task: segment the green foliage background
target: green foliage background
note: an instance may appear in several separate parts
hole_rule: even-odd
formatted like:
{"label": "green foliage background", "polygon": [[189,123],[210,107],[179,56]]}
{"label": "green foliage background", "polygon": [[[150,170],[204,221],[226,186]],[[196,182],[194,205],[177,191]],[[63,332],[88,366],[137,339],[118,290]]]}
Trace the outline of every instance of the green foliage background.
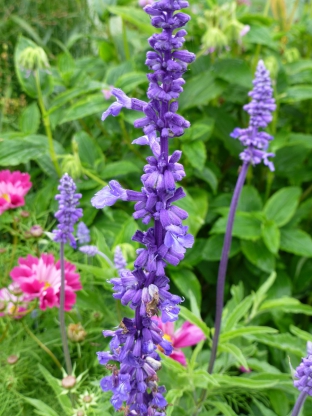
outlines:
{"label": "green foliage background", "polygon": [[[191,1],[186,48],[197,54],[197,60],[189,68],[178,111],[193,124],[182,138],[171,140],[170,149],[181,149],[187,176],[182,183],[188,195],[179,205],[189,212],[188,224],[197,241],[178,268],[169,268],[173,292],[185,296],[181,317],[201,326],[209,340],[186,353],[190,362],[186,370],[171,359],[165,359],[161,377],[168,389],[168,415],[197,414],[201,389],[209,389],[208,400],[201,409],[200,416],[225,415],[288,415],[298,394],[292,386],[288,356],[294,368],[305,354],[305,342],[312,339],[310,317],[312,313],[312,184],[312,10],[309,2],[278,0],[252,2],[251,6],[243,2]],[[101,122],[100,117],[114,99],[106,100],[101,90],[114,86],[123,89],[129,96],[144,99],[147,86],[145,56],[148,46],[147,39],[153,32],[148,17],[135,2],[126,0],[69,0],[50,2],[35,0],[17,2],[1,0],[1,68],[0,169],[20,169],[31,174],[33,187],[26,200],[30,217],[16,223],[13,211],[0,216],[1,237],[1,286],[8,284],[10,268],[17,264],[18,257],[47,251],[57,253],[57,248],[46,235],[38,240],[25,238],[25,233],[34,223],[51,232],[55,224],[53,217],[58,176],[50,157],[47,133],[33,76],[19,65],[20,56],[27,47],[42,46],[51,66],[39,72],[44,105],[50,122],[54,146],[61,169],[74,177],[82,195],[83,221],[91,228],[93,244],[111,258],[115,247],[121,245],[131,267],[137,245],[130,240],[138,226],[132,218],[132,207],[121,203],[99,212],[90,206],[90,198],[111,179],[118,179],[125,188],[141,189],[140,176],[149,150],[130,144],[141,134],[133,127],[134,115],[125,109],[120,116]],[[240,201],[234,227],[227,280],[222,342],[214,376],[208,376],[205,371],[208,362],[214,315],[216,278],[231,197],[238,175],[240,144],[229,136],[234,127],[247,127],[248,119],[242,107],[247,101],[255,68],[260,57],[271,71],[277,108],[268,131],[275,136],[270,148],[276,155],[274,161],[276,171],[272,173],[264,166],[250,168]],[[48,377],[62,377],[48,356],[25,334],[22,323],[2,319],[1,355],[3,376],[1,382],[0,415],[74,414],[68,401],[62,401],[53,378],[46,387]],[[110,286],[105,282],[115,273],[103,259],[87,260],[82,254],[68,249],[65,256],[78,265],[84,288],[78,296],[77,307],[67,316],[68,322],[82,322],[88,334],[81,345],[72,344],[71,348],[78,374],[85,373],[81,389],[92,389],[98,395],[98,405],[87,414],[113,415],[108,396],[98,391],[98,381],[105,371],[97,363],[95,351],[107,349],[107,340],[102,338],[101,329],[117,326],[122,316],[129,313],[112,300]],[[58,357],[62,357],[56,310],[23,319],[32,330]],[[21,358],[13,368],[6,363],[6,356],[17,353]],[[251,27],[243,38],[238,33],[245,24]],[[304,416],[311,414],[312,404],[307,400]],[[251,367],[252,373],[241,373],[240,366]],[[217,48],[212,54],[204,53],[212,45]],[[42,401],[31,403],[26,397]],[[20,241],[14,245],[14,234]]]}

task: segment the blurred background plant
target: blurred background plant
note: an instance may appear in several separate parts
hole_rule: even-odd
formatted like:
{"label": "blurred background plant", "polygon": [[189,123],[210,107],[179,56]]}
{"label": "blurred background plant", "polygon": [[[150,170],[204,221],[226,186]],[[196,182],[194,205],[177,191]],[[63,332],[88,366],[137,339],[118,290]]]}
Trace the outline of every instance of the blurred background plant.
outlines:
{"label": "blurred background plant", "polygon": [[[197,241],[179,268],[169,269],[173,292],[185,296],[181,317],[200,327],[207,338],[193,350],[189,347],[184,350],[189,365],[185,367],[165,356],[161,378],[168,389],[168,415],[273,415],[286,416],[298,394],[293,388],[287,356],[295,368],[305,354],[305,342],[311,340],[312,288],[312,10],[309,0],[195,1],[189,2],[192,19],[188,25],[187,48],[199,56],[188,72],[179,110],[193,125],[180,140],[174,139],[173,148],[181,148],[187,175],[183,182],[188,197],[179,205],[190,213],[188,224]],[[132,117],[127,111],[102,123],[99,118],[113,100],[110,93],[112,86],[123,89],[129,95],[144,99],[147,85],[145,55],[152,30],[141,3],[125,0],[67,0],[56,2],[0,0],[1,54],[0,83],[0,168],[30,172],[33,187],[27,195],[25,207],[4,212],[0,217],[0,288],[8,285],[10,272],[21,257],[49,252],[57,256],[57,245],[51,242],[49,234],[56,224],[53,215],[57,206],[54,200],[59,175],[67,171],[76,181],[84,213],[82,220],[91,229],[91,242],[112,261],[115,248],[119,244],[131,268],[137,243],[129,243],[137,226],[131,215],[131,208],[119,204],[100,215],[90,205],[90,198],[112,178],[117,178],[125,188],[140,189],[139,177],[149,151],[130,144],[137,136]],[[35,340],[27,335],[21,322],[61,361],[61,349],[56,308],[46,311],[35,309],[21,320],[0,317],[1,363],[5,376],[0,382],[0,413],[30,415],[35,407],[37,414],[52,415],[113,414],[108,398],[98,390],[98,380],[104,375],[94,352],[107,349],[107,341],[101,335],[101,329],[118,325],[123,309],[111,299],[111,286],[105,282],[117,273],[100,255],[91,258],[68,247],[64,255],[80,272],[83,290],[78,292],[76,305],[67,315],[67,325],[72,337],[70,348],[76,376],[83,374],[75,393],[75,411],[59,384],[63,375]],[[247,100],[255,67],[260,57],[271,71],[277,107],[269,133],[275,136],[269,149],[276,154],[274,174],[262,167],[250,168],[238,208],[227,278],[225,311],[219,355],[216,364],[216,375],[208,377],[204,371],[209,358],[215,303],[216,276],[231,195],[236,181],[241,145],[229,136],[235,126],[247,127],[248,121],[242,109]],[[26,67],[34,51],[41,57],[41,67]],[[209,395],[204,405],[199,401],[201,389],[209,387]],[[312,403],[307,400],[303,415],[311,415]],[[90,396],[93,404],[88,407],[81,395]],[[33,226],[42,228],[42,234],[34,233]],[[19,358],[14,364],[10,358],[13,354]]]}

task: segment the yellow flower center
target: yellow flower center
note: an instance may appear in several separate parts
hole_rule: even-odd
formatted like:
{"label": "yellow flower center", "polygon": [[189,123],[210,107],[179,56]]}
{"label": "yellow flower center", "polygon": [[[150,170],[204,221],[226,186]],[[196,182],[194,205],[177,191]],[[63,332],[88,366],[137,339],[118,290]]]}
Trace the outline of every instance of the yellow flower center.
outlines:
{"label": "yellow flower center", "polygon": [[44,289],[46,289],[52,286],[51,285],[49,282],[45,282],[44,287]]}
{"label": "yellow flower center", "polygon": [[12,305],[9,309],[9,314],[15,315],[18,310],[18,307],[16,305]]}
{"label": "yellow flower center", "polygon": [[5,193],[4,192],[1,196],[0,194],[0,197],[4,199],[8,202],[10,202],[10,198],[9,194]]}
{"label": "yellow flower center", "polygon": [[[163,338],[172,343],[172,339],[170,335],[166,334],[165,335],[164,333]],[[157,349],[163,353],[164,353],[164,349],[159,345],[158,344]]]}

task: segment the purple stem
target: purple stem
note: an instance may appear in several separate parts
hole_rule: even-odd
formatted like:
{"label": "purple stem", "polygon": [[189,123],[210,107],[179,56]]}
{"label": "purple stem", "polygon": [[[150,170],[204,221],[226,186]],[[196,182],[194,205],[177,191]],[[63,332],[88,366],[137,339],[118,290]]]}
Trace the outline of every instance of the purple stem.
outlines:
{"label": "purple stem", "polygon": [[64,354],[67,374],[70,375],[72,374],[72,367],[67,338],[65,322],[65,315],[64,311],[65,303],[65,280],[64,257],[64,244],[62,241],[60,244],[60,255],[61,277],[61,281],[60,302],[59,315],[60,329],[63,348],[63,352]]}
{"label": "purple stem", "polygon": [[305,401],[307,397],[307,393],[303,391],[302,391],[298,397],[298,398],[293,409],[292,414],[291,416],[298,416],[302,407],[303,406]]}
{"label": "purple stem", "polygon": [[233,224],[238,202],[242,188],[244,184],[247,172],[249,166],[249,162],[244,162],[240,171],[234,192],[231,203],[230,208],[227,225],[219,268],[217,285],[216,304],[215,330],[213,340],[211,355],[208,370],[209,374],[212,374],[217,352],[217,350],[220,332],[222,315],[223,308],[224,292],[225,281],[228,261],[228,258],[231,245]]}

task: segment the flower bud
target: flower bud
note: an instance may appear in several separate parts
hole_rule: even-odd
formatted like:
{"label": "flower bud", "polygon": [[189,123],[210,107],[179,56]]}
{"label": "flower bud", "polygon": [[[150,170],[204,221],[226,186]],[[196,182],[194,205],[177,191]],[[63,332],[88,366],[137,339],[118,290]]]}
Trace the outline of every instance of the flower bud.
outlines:
{"label": "flower bud", "polygon": [[76,377],[72,376],[73,375],[69,375],[64,378],[63,378],[61,383],[63,388],[68,389],[68,390],[73,388],[76,384]]}
{"label": "flower bud", "polygon": [[47,56],[45,52],[41,47],[35,46],[29,46],[22,51],[19,57],[18,65],[22,67],[24,69],[29,71],[33,71],[37,69],[45,69],[50,67]]}
{"label": "flower bud", "polygon": [[71,324],[68,326],[67,333],[70,340],[74,342],[80,342],[84,340],[87,334],[83,327],[82,327],[81,323],[77,323],[79,324]]}
{"label": "flower bud", "polygon": [[31,236],[38,238],[38,237],[42,236],[43,232],[43,228],[39,225],[35,225],[30,228],[30,232]]}
{"label": "flower bud", "polygon": [[19,359],[20,358],[16,355],[9,355],[11,356],[7,357],[7,363],[11,365],[12,365],[16,364]]}

